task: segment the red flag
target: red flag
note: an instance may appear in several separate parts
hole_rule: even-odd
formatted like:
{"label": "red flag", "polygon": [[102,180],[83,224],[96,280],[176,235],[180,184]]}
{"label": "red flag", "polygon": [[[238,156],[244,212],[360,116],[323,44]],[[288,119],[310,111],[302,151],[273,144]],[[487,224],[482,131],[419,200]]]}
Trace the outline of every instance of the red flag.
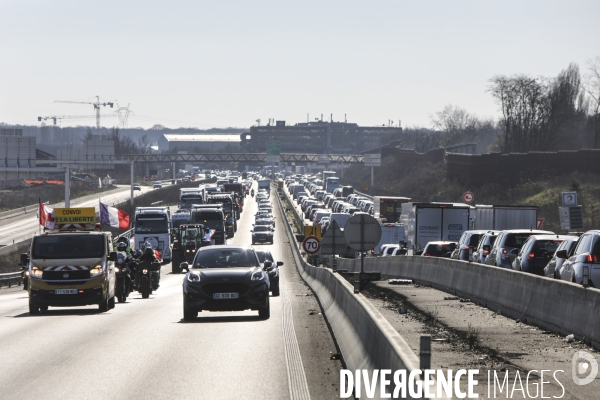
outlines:
{"label": "red flag", "polygon": [[40,225],[46,228],[51,230],[55,229],[55,214],[52,206],[48,204],[43,203],[39,203],[39,219]]}

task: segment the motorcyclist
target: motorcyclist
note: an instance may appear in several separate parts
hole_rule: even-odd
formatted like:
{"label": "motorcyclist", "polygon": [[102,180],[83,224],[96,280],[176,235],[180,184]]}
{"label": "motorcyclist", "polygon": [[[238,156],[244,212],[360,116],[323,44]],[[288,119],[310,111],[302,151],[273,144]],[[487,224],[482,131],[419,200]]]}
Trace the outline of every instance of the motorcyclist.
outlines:
{"label": "motorcyclist", "polygon": [[255,192],[254,193],[254,189],[252,189],[251,192],[251,197],[253,197]]}
{"label": "motorcyclist", "polygon": [[154,290],[158,289],[159,285],[160,277],[160,261],[156,258],[155,252],[150,243],[146,242],[143,253],[139,259],[139,268],[148,268],[152,273],[153,288]]}

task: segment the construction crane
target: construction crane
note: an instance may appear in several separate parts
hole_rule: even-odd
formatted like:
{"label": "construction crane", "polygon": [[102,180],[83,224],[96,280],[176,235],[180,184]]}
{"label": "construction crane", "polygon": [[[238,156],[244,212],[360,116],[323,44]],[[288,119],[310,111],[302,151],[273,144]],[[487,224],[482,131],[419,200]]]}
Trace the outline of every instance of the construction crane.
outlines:
{"label": "construction crane", "polygon": [[[63,115],[61,116],[48,116],[44,117],[38,116],[38,121],[42,122],[42,127],[46,125],[43,121],[52,120],[53,122],[54,139],[57,140],[57,120],[68,119],[89,119],[98,118],[98,115]],[[109,114],[99,116],[103,117],[115,117],[115,115]]]}
{"label": "construction crane", "polygon": [[114,104],[113,102],[107,102],[101,103],[99,99],[99,96],[95,96],[96,98],[96,102],[92,102],[70,101],[55,101],[55,103],[60,103],[83,104],[91,104],[93,105],[96,112],[96,122],[97,134],[99,134],[100,130],[100,107],[103,106],[110,106],[112,109]]}

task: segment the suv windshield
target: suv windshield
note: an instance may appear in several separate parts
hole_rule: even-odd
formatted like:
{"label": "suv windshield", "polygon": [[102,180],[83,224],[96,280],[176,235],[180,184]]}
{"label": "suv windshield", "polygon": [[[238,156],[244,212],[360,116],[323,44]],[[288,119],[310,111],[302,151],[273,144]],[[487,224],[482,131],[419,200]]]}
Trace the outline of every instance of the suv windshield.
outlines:
{"label": "suv windshield", "polygon": [[60,234],[49,236],[39,236],[34,239],[33,252],[32,259],[53,259],[86,258],[98,258],[103,256],[104,252],[104,235],[86,235],[88,234],[74,235]]}
{"label": "suv windshield", "polygon": [[256,251],[256,253],[258,257],[260,262],[263,263],[267,260],[273,262],[274,260],[270,252],[268,251]]}
{"label": "suv windshield", "polygon": [[254,232],[264,232],[271,231],[271,230],[270,226],[259,225],[254,227]]}
{"label": "suv windshield", "polygon": [[193,268],[220,268],[249,267],[259,267],[257,258],[254,252],[248,249],[224,249],[218,248],[210,249],[206,248],[206,250],[202,250],[197,253],[194,262]]}

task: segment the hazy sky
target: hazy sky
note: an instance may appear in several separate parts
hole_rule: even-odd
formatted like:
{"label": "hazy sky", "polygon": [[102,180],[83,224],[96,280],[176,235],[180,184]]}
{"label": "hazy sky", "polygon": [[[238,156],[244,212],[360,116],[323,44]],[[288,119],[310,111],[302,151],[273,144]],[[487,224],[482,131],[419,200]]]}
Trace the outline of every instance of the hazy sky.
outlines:
{"label": "hazy sky", "polygon": [[[574,61],[584,72],[586,61],[600,55],[600,1],[512,0],[456,0],[424,1],[380,0],[312,1],[222,0],[206,1],[100,0],[0,0],[0,122],[38,125],[37,116],[94,114],[92,105],[58,104],[55,100],[93,101],[95,96],[127,105],[136,113],[129,120],[129,127],[150,127],[156,123],[171,127],[249,127],[260,117],[264,125],[269,118],[295,123],[333,114],[333,118],[366,125],[385,125],[390,118],[403,126],[430,126],[430,116],[452,103],[480,116],[498,118],[498,109],[487,90],[491,76],[525,73],[535,76],[554,76]],[[62,126],[83,124],[81,120],[62,120]],[[115,118],[102,120],[103,127],[118,123]],[[115,111],[105,107],[103,115]],[[95,120],[83,121],[93,126]]]}

